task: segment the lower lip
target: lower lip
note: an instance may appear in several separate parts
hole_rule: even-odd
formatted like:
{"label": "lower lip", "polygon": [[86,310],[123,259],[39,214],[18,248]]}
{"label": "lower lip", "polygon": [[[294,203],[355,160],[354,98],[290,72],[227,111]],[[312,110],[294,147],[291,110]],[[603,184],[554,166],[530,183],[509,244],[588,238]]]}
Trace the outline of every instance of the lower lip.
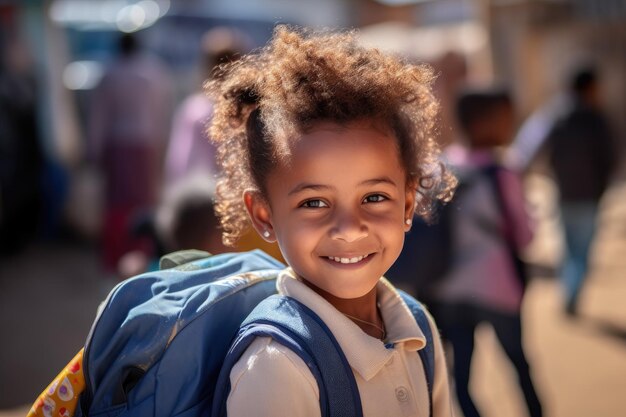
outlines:
{"label": "lower lip", "polygon": [[325,261],[335,267],[345,269],[356,269],[361,267],[370,262],[370,260],[375,256],[375,252],[366,257],[361,260],[355,263],[345,263],[337,262],[326,257],[322,257]]}

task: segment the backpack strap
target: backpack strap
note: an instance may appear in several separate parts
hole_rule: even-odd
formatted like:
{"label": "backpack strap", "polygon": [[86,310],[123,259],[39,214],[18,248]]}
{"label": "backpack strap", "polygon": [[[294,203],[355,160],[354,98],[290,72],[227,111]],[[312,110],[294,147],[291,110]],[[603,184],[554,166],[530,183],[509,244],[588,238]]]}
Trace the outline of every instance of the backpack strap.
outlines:
{"label": "backpack strap", "polygon": [[63,410],[72,416],[82,415],[78,406],[80,394],[84,391],[85,383],[82,367],[83,361],[83,348],[76,355],[46,389],[40,395],[32,406],[26,417],[44,417],[54,415],[64,415]]}
{"label": "backpack strap", "polygon": [[161,257],[159,261],[159,270],[171,269],[188,263],[194,261],[213,256],[208,252],[199,250],[191,249],[186,250],[182,250],[167,254]]}
{"label": "backpack strap", "polygon": [[426,339],[426,346],[418,351],[420,357],[424,368],[428,390],[429,398],[429,415],[433,417],[433,390],[435,366],[435,361],[434,340],[432,330],[430,326],[430,322],[426,313],[425,308],[421,303],[403,291],[398,290],[402,298],[409,308]]}
{"label": "backpack strap", "polygon": [[230,373],[232,368],[256,337],[270,337],[291,350],[303,359],[317,381],[319,389],[321,415],[325,417],[359,417],[363,415],[359,393],[352,370],[340,346],[325,323],[311,310],[303,304],[290,297],[274,295],[261,302],[242,324],[238,335],[226,356],[217,384],[213,404],[212,416],[226,416],[226,402],[230,389]]}
{"label": "backpack strap", "polygon": [[504,234],[503,239],[508,251],[512,263],[515,269],[516,275],[524,292],[527,287],[529,278],[527,265],[520,256],[513,234],[513,230],[515,221],[511,214],[506,202],[502,189],[498,179],[499,172],[504,169],[495,164],[491,164],[483,169],[483,173],[487,178],[495,196],[496,202],[505,222],[507,230]]}

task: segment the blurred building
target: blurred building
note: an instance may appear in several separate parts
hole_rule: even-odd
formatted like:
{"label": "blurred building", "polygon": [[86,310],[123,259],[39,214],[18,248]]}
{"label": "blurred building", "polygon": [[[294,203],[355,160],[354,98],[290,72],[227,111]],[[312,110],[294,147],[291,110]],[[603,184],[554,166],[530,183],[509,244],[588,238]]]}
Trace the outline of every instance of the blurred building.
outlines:
{"label": "blurred building", "polygon": [[[511,84],[526,115],[560,88],[564,77],[571,67],[582,62],[597,62],[607,81],[607,100],[622,136],[626,129],[626,116],[616,113],[626,108],[626,62],[626,0],[322,0],[314,2],[303,0],[177,0],[4,0],[0,2],[5,11],[13,8],[13,17],[26,25],[33,44],[47,45],[40,56],[50,60],[64,56],[60,75],[66,87],[74,91],[78,102],[78,127],[62,136],[80,135],[84,94],[97,82],[103,64],[110,56],[117,31],[138,31],[151,48],[169,62],[178,78],[178,96],[182,97],[196,84],[194,80],[200,34],[216,25],[230,24],[246,30],[259,47],[269,38],[273,25],[281,22],[315,27],[360,28],[365,42],[416,59],[434,62],[447,53],[457,53],[465,58],[470,79],[486,82],[496,80]],[[57,35],[50,36],[50,25]]]}
{"label": "blurred building", "polygon": [[[601,72],[605,88],[603,96],[623,149],[626,144],[626,45],[626,0],[427,0],[423,1],[381,0],[353,2],[358,10],[356,24],[361,27],[366,42],[416,59],[437,63],[438,58],[450,52],[460,54],[466,61],[467,78],[472,82],[484,83],[497,82],[510,86],[514,92],[522,116],[526,116],[556,93],[564,88],[572,69],[580,65],[594,63]],[[439,69],[444,83],[456,81],[447,79],[449,64]]]}
{"label": "blurred building", "polygon": [[[623,145],[626,135],[626,0],[322,0],[313,2],[304,0],[0,0],[0,15],[3,25],[17,27],[30,47],[41,92],[41,99],[38,105],[42,141],[47,154],[68,170],[70,200],[74,190],[90,189],[79,181],[74,185],[75,172],[84,159],[84,136],[87,104],[93,87],[98,83],[104,67],[113,55],[113,47],[120,32],[136,32],[145,44],[168,64],[175,78],[175,96],[180,100],[198,84],[198,51],[202,32],[219,25],[233,25],[249,34],[257,48],[270,38],[274,24],[285,23],[315,27],[358,28],[361,41],[418,61],[430,62],[440,74],[437,87],[443,106],[441,137],[445,143],[454,139],[454,129],[448,104],[458,85],[467,80],[480,83],[500,82],[509,85],[515,94],[522,116],[526,116],[562,88],[571,68],[580,63],[593,62],[598,66],[605,82],[605,103]],[[95,208],[74,209],[73,213],[93,213]],[[92,202],[98,200],[90,197],[81,200]]]}
{"label": "blurred building", "polygon": [[604,86],[603,95],[605,107],[610,114],[623,146],[626,135],[626,36],[626,0],[538,0],[500,1],[492,0],[486,20],[490,32],[491,48],[493,54],[494,74],[498,79],[509,80],[515,91],[522,110],[527,113],[546,101],[549,97],[564,87],[574,68],[591,63],[597,66],[600,71]]}

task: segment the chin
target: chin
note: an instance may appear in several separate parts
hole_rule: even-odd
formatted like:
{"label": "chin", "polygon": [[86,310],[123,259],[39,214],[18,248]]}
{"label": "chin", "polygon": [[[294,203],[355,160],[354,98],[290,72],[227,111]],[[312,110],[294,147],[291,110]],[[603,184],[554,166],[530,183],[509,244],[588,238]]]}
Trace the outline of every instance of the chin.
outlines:
{"label": "chin", "polygon": [[360,298],[366,295],[372,291],[375,287],[378,280],[371,285],[367,287],[355,288],[354,286],[352,287],[334,291],[327,291],[334,296],[343,299],[355,299]]}

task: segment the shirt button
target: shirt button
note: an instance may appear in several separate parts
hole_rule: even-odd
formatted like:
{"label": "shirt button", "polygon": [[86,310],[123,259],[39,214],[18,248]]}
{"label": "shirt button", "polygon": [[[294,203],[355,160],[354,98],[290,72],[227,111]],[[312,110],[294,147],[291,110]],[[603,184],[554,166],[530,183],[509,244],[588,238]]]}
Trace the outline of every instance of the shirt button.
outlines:
{"label": "shirt button", "polygon": [[409,393],[407,389],[405,387],[401,386],[401,387],[396,388],[395,392],[397,399],[401,402],[405,402],[409,400]]}

